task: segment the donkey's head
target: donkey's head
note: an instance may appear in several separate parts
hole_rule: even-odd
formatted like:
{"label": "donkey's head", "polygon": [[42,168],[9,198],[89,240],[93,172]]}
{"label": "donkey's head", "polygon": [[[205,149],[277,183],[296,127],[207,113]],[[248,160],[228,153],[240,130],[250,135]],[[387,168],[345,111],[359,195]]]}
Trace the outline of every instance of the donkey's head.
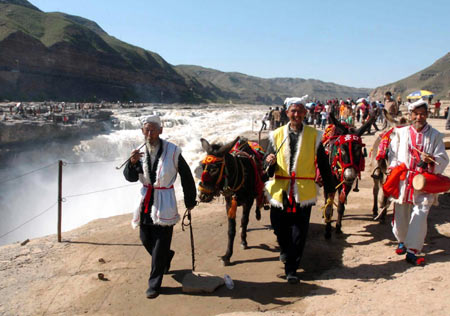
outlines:
{"label": "donkey's head", "polygon": [[207,156],[202,160],[201,165],[202,171],[199,186],[199,198],[201,202],[210,202],[214,197],[219,195],[222,189],[224,180],[226,176],[225,172],[226,166],[225,167],[227,156],[239,138],[239,137],[233,141],[225,145],[217,144],[211,144],[205,139],[201,138],[202,147],[207,154]]}
{"label": "donkey's head", "polygon": [[374,122],[379,114],[379,111],[373,111],[370,116],[369,120],[359,128],[355,129],[347,125],[340,122],[336,119],[331,110],[330,115],[330,122],[335,125],[335,134],[338,135],[334,143],[334,150],[331,152],[333,168],[339,172],[337,172],[341,182],[343,181],[347,187],[352,185],[354,181],[364,169],[365,159],[364,145],[361,137]]}
{"label": "donkey's head", "polygon": [[339,172],[338,173],[340,177],[340,181],[344,181],[344,184],[351,185],[358,176],[360,172],[364,170],[364,145],[360,136],[353,134],[345,134],[347,135],[342,135],[337,138],[334,144],[334,157],[333,164]]}

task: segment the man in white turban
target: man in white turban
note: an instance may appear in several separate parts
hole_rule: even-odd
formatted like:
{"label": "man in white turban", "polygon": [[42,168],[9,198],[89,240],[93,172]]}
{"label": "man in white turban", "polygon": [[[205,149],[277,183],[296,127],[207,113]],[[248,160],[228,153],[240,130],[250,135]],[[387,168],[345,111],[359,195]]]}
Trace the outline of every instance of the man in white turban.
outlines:
{"label": "man in white turban", "polygon": [[177,203],[174,188],[174,183],[179,173],[184,195],[186,209],[193,209],[196,204],[196,186],[189,167],[182,155],[179,147],[172,143],[159,138],[163,130],[159,116],[155,115],[141,117],[142,130],[146,143],[146,149],[144,153],[134,150],[124,170],[124,177],[131,182],[140,181],[143,185],[141,192],[142,196],[140,204],[134,215],[132,223],[133,227],[140,226],[140,239],[152,258],[152,265],[146,293],[147,298],[154,298],[158,296],[164,274],[169,271],[171,261],[175,253],[170,248],[173,231],[173,227],[180,219],[177,208]]}
{"label": "man in white turban", "polygon": [[437,174],[442,174],[449,162],[449,158],[445,150],[442,134],[427,123],[428,111],[428,105],[423,99],[408,105],[412,122],[410,126],[396,128],[392,134],[388,152],[390,164],[388,174],[395,169],[393,174],[400,174],[399,170],[403,170],[404,176],[399,176],[400,182],[395,189],[399,191],[399,195],[390,197],[394,202],[394,213],[393,232],[399,244],[395,252],[399,255],[406,255],[406,261],[414,265],[425,265],[425,258],[417,256],[422,250],[427,231],[427,217],[436,195],[415,191],[412,184],[413,179],[416,174],[425,172]]}

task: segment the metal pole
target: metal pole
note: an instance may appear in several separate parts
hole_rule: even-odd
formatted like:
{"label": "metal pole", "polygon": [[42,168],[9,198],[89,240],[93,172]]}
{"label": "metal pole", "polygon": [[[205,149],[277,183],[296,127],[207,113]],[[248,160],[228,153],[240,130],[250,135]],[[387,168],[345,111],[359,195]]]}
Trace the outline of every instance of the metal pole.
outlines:
{"label": "metal pole", "polygon": [[61,242],[61,236],[62,208],[62,171],[63,161],[59,159],[58,166],[58,221],[57,226],[58,242]]}

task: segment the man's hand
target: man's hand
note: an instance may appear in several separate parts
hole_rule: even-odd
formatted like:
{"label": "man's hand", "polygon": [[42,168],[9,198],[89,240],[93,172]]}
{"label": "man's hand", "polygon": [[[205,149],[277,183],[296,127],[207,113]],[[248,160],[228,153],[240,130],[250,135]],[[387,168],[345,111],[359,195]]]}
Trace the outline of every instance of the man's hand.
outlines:
{"label": "man's hand", "polygon": [[275,154],[271,153],[273,154],[269,154],[266,158],[266,163],[269,165],[274,165],[276,161],[276,157]]}
{"label": "man's hand", "polygon": [[143,153],[142,153],[138,150],[133,150],[131,154],[131,156],[130,161],[132,165],[136,164],[140,159],[143,155]]}
{"label": "man's hand", "polygon": [[424,153],[422,153],[421,156],[422,161],[424,161],[426,163],[434,163],[435,161],[431,155]]}
{"label": "man's hand", "polygon": [[186,206],[187,211],[191,211],[193,209],[199,204],[198,201],[195,201],[195,204],[193,206],[187,207]]}

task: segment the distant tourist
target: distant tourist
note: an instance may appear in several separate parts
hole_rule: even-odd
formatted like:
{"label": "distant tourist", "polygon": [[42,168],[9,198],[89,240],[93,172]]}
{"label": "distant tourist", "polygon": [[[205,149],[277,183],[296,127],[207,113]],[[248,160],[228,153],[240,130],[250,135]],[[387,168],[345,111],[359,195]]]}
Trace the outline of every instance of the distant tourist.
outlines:
{"label": "distant tourist", "polygon": [[446,120],[447,118],[446,123],[446,130],[450,130],[450,120],[449,107],[447,107],[446,112],[447,112],[446,115],[447,115]]}
{"label": "distant tourist", "polygon": [[281,115],[281,123],[279,124],[283,125],[287,124],[289,121],[289,117],[288,119],[286,107],[287,106],[283,105],[280,111]]}
{"label": "distant tourist", "polygon": [[272,130],[274,129],[274,124],[273,115],[274,109],[271,107],[269,107],[269,118],[268,116],[269,124],[269,129]]}
{"label": "distant tourist", "polygon": [[399,106],[396,101],[392,98],[392,94],[389,90],[385,93],[384,106],[386,110],[392,117],[396,117],[398,114],[399,110]]}
{"label": "distant tourist", "polygon": [[279,107],[275,107],[277,108],[272,112],[272,116],[274,123],[273,122],[274,129],[275,129],[281,126],[280,124],[281,120],[281,113],[279,109]]}
{"label": "distant tourist", "polygon": [[439,98],[436,103],[434,105],[434,116],[435,118],[439,118],[440,116],[440,110],[441,104]]}
{"label": "distant tourist", "polygon": [[321,128],[324,129],[325,129],[326,123],[327,123],[328,115],[327,111],[324,108],[320,114],[321,120]]}
{"label": "distant tourist", "polygon": [[261,130],[266,130],[267,125],[266,122],[268,120],[269,116],[269,112],[266,112],[263,117],[262,120],[262,125]]}

